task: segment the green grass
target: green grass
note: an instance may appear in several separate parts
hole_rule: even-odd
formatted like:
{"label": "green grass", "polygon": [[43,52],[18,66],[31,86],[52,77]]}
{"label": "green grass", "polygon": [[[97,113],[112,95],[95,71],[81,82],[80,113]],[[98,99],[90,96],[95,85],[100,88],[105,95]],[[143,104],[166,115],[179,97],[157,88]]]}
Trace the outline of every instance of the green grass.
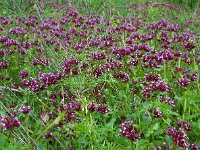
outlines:
{"label": "green grass", "polygon": [[[21,126],[12,128],[5,131],[0,126],[0,150],[15,149],[53,149],[57,150],[62,149],[67,149],[71,150],[75,149],[86,150],[84,149],[134,150],[152,149],[157,146],[163,147],[163,142],[166,142],[168,147],[172,146],[176,149],[180,149],[175,144],[170,136],[162,133],[171,125],[178,128],[176,124],[177,118],[188,122],[192,127],[192,131],[186,131],[189,138],[187,141],[189,143],[193,142],[200,147],[199,133],[200,135],[200,117],[199,113],[200,107],[200,98],[199,94],[200,90],[199,81],[200,68],[197,59],[200,55],[199,47],[200,27],[199,2],[194,0],[187,1],[183,0],[166,1],[162,0],[150,3],[146,0],[139,1],[121,0],[73,0],[69,1],[61,0],[54,0],[54,2],[60,2],[63,8],[56,9],[49,6],[45,7],[44,5],[46,1],[36,1],[16,0],[16,3],[11,0],[0,0],[0,14],[11,19],[15,23],[18,17],[28,17],[33,14],[38,15],[37,23],[41,25],[44,20],[54,16],[53,20],[55,21],[68,14],[68,8],[76,10],[87,19],[92,19],[93,16],[100,16],[110,21],[110,27],[119,27],[122,23],[122,18],[135,18],[134,25],[135,27],[138,18],[142,23],[137,32],[140,34],[149,34],[150,30],[145,28],[148,24],[167,19],[172,24],[184,25],[186,22],[190,22],[190,26],[180,31],[175,32],[171,31],[163,31],[156,30],[156,37],[149,41],[145,42],[152,49],[158,52],[162,50],[159,40],[164,32],[166,32],[171,41],[173,35],[184,34],[190,31],[196,32],[196,37],[189,37],[191,42],[195,43],[195,48],[191,51],[187,51],[184,47],[184,43],[172,42],[174,52],[179,51],[190,55],[191,65],[186,64],[180,57],[171,61],[166,60],[159,68],[150,68],[142,69],[140,60],[138,66],[132,67],[127,63],[133,58],[136,58],[136,53],[132,56],[124,56],[121,60],[117,58],[116,54],[110,54],[110,47],[101,49],[97,46],[92,47],[88,46],[90,39],[103,38],[111,36],[115,39],[115,43],[116,47],[126,47],[129,45],[125,42],[132,34],[127,32],[117,33],[109,33],[107,26],[100,23],[91,27],[87,26],[83,28],[77,27],[77,31],[83,30],[88,32],[86,37],[77,36],[73,35],[71,43],[50,34],[48,30],[40,30],[40,26],[30,27],[30,30],[24,35],[14,35],[8,32],[11,28],[15,28],[15,24],[4,25],[0,22],[0,26],[6,28],[0,34],[22,42],[32,42],[37,39],[42,51],[41,53],[36,51],[36,45],[26,49],[27,53],[23,55],[18,52],[22,47],[12,46],[8,48],[13,54],[0,55],[0,62],[9,61],[10,63],[9,69],[4,69],[0,68],[0,98],[3,97],[0,101],[0,116],[6,116],[9,111],[20,110],[22,106],[31,106],[31,112],[26,115],[19,112],[18,118],[21,122]],[[79,75],[74,75],[72,70],[61,79],[58,84],[52,84],[43,91],[33,92],[28,88],[22,87],[22,81],[19,77],[20,72],[24,70],[30,71],[28,77],[38,78],[41,72],[48,73],[53,73],[62,72],[64,67],[64,60],[63,55],[68,61],[71,57],[75,57],[79,62],[88,65],[85,70],[81,68],[81,64],[77,65],[73,64],[72,67],[78,71]],[[171,87],[173,87],[173,92],[152,91],[157,97],[146,98],[140,91],[137,95],[133,92],[137,87],[141,92],[144,86],[141,81],[149,71],[154,75],[160,74],[161,80],[167,83]],[[91,52],[107,53],[109,61],[112,57],[115,62],[121,62],[123,67],[105,72],[98,79],[94,75],[94,69],[103,66],[107,61],[106,59],[98,60],[93,60]],[[127,138],[120,135],[120,124],[127,120],[135,120],[134,128],[141,136],[140,140],[131,141]],[[198,76],[196,81],[192,82],[186,88],[177,86],[178,78],[183,78],[183,73],[174,71],[176,66],[187,69],[191,72],[197,72]],[[67,121],[67,116],[70,112],[65,111],[63,103],[68,104],[72,97],[75,97],[77,102],[81,104],[81,108],[73,113],[77,120],[73,121]],[[87,106],[93,101],[98,104],[103,102],[111,111],[104,114],[97,111],[91,112]],[[50,60],[50,66],[45,66],[44,64],[33,67],[33,61],[40,56]],[[176,106],[172,107],[165,103],[161,103],[158,98],[162,95],[168,96],[175,102]],[[45,43],[45,38],[39,37],[39,32],[48,34],[48,38],[61,42],[57,45],[52,45]],[[125,83],[120,79],[114,78],[114,74],[124,72],[128,74],[130,81]],[[80,44],[81,40],[86,40],[86,48],[80,53],[73,49],[74,44]],[[153,113],[150,113],[149,108],[156,108],[160,108],[164,116],[160,118],[155,118]],[[157,3],[170,2],[170,6],[174,6],[176,9],[169,8],[165,6],[156,7]],[[73,22],[63,23],[67,31],[60,31],[66,33],[69,28],[75,28]],[[57,97],[54,102],[50,100],[50,94],[56,91]],[[45,139],[44,135],[52,132],[55,138]],[[106,31],[101,33],[95,33],[96,28],[100,28]],[[135,44],[141,44],[143,40],[135,39]],[[1,43],[0,43],[0,50],[8,49]],[[18,26],[25,27],[24,23],[20,22]],[[143,55],[147,52],[140,50],[141,54]],[[121,18],[115,20],[116,15]],[[57,53],[54,48],[60,49]],[[68,48],[63,48],[65,43]],[[136,80],[139,83],[131,83]],[[11,110],[11,105],[15,106]],[[97,94],[99,89],[100,95]],[[150,115],[147,119],[146,115]],[[63,97],[67,94],[66,98]]]}

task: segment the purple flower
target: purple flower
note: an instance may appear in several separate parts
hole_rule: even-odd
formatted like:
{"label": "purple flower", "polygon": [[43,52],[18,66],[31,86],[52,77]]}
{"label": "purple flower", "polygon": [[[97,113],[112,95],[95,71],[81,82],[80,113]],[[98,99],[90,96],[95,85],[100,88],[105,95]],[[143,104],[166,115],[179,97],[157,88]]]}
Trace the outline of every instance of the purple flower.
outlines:
{"label": "purple flower", "polygon": [[76,121],[77,119],[74,113],[75,112],[68,112],[66,116],[65,117],[65,118],[67,121],[68,122]]}
{"label": "purple flower", "polygon": [[98,104],[96,108],[97,111],[102,113],[105,114],[111,111],[109,110],[111,109],[107,108],[104,104]]}
{"label": "purple flower", "polygon": [[188,137],[185,133],[184,131],[180,130],[176,130],[175,128],[171,127],[168,128],[168,133],[172,138],[176,145],[183,148],[186,148],[188,145],[186,141],[187,138],[188,140]]}
{"label": "purple flower", "polygon": [[187,50],[191,50],[195,48],[195,47],[194,43],[188,41],[184,43],[186,44],[184,45]]}
{"label": "purple flower", "polygon": [[68,112],[72,112],[80,110],[81,106],[81,104],[73,97],[72,97],[68,104],[64,104],[63,107],[63,109],[67,111]]}
{"label": "purple flower", "polygon": [[26,87],[30,87],[28,88],[33,92],[39,92],[37,91],[41,90],[40,83],[39,85],[39,80],[34,78],[30,78],[28,79],[23,79],[22,81],[22,85]]}
{"label": "purple flower", "polygon": [[190,143],[190,149],[193,150],[200,150],[200,149],[196,144],[192,143]]}
{"label": "purple flower", "polygon": [[194,74],[193,72],[191,76],[190,77],[191,81],[196,81],[198,79],[198,75],[196,71]]}
{"label": "purple flower", "polygon": [[154,117],[157,118],[161,118],[162,117],[162,113],[160,109],[159,108],[155,108],[157,109],[154,111]]}
{"label": "purple flower", "polygon": [[181,86],[185,87],[190,84],[190,80],[186,77],[182,78],[184,79],[178,78],[178,85]]}
{"label": "purple flower", "polygon": [[160,102],[164,102],[174,107],[175,106],[175,102],[170,99],[172,98],[168,97],[160,96]]}
{"label": "purple flower", "polygon": [[7,130],[14,127],[19,127],[21,125],[20,121],[15,117],[18,115],[18,111],[15,110],[13,113],[8,113],[8,115],[4,117],[2,116],[0,116],[0,120],[3,130]]}
{"label": "purple flower", "polygon": [[88,110],[92,111],[92,112],[96,111],[100,112],[104,114],[108,113],[110,110],[110,109],[106,107],[104,103],[100,104],[96,104],[94,101],[88,105]]}
{"label": "purple flower", "polygon": [[21,72],[20,73],[20,78],[25,79],[23,78],[27,77],[29,72],[27,71],[29,70],[25,70]]}
{"label": "purple flower", "polygon": [[88,105],[88,110],[92,112],[96,110],[96,106],[97,107],[95,102],[94,101]]}
{"label": "purple flower", "polygon": [[44,137],[46,139],[54,138],[53,137],[53,133],[51,132],[49,132],[45,134]]}
{"label": "purple flower", "polygon": [[134,121],[126,121],[121,124],[120,125],[120,131],[121,135],[128,138],[133,141],[140,139],[140,135],[138,133],[134,128]]}
{"label": "purple flower", "polygon": [[49,72],[51,73],[40,73],[39,78],[39,82],[40,80],[43,84],[43,87],[46,88],[51,85],[54,84],[58,83],[61,78],[61,74],[60,73],[56,74]]}
{"label": "purple flower", "polygon": [[28,114],[30,112],[31,108],[30,106],[26,107],[24,106],[21,108],[21,112],[24,114]]}
{"label": "purple flower", "polygon": [[125,83],[128,82],[130,80],[129,77],[130,76],[126,73],[122,72],[118,73],[117,73],[113,75],[114,77],[115,78],[119,78],[123,80],[121,81]]}
{"label": "purple flower", "polygon": [[162,81],[158,81],[156,82],[152,82],[151,87],[153,90],[159,90],[163,92],[165,91],[168,92],[172,92],[172,89],[167,85],[168,84]]}
{"label": "purple flower", "polygon": [[186,121],[182,122],[184,121],[178,120],[177,123],[177,125],[187,131],[191,131],[192,129],[188,122]]}

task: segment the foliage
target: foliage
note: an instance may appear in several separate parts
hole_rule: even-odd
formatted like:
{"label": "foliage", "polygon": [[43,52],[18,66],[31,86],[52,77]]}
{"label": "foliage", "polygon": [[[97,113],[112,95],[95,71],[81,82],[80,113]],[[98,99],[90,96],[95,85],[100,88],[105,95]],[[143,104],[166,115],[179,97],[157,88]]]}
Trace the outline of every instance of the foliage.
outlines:
{"label": "foliage", "polygon": [[174,4],[160,2],[146,2],[130,3],[130,1],[114,1],[110,0],[102,1],[91,0],[87,1],[78,0],[72,1],[16,1],[1,1],[0,32],[0,139],[0,149],[106,149],[112,150],[143,149],[199,149],[200,121],[199,111],[200,107],[200,94],[199,75],[200,71],[199,32],[199,10],[192,11]]}

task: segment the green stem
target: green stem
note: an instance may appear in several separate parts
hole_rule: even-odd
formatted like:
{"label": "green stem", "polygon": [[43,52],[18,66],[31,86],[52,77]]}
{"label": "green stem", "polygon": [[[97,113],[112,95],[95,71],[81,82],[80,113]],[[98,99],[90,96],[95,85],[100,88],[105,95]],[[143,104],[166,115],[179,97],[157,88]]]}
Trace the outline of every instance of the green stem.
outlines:
{"label": "green stem", "polygon": [[165,60],[163,65],[164,69],[164,78],[166,81],[167,77],[166,66],[166,62]]}
{"label": "green stem", "polygon": [[178,66],[180,69],[181,65],[181,58],[179,58],[178,61]]}
{"label": "green stem", "polygon": [[[26,121],[27,119],[26,123],[26,129],[27,133],[26,131],[27,136],[30,137],[29,134],[29,116],[27,116],[27,117]],[[28,144],[30,145],[31,144],[30,139],[31,138],[28,138]]]}
{"label": "green stem", "polygon": [[63,118],[64,117],[66,113],[64,112],[65,113],[61,113],[49,126],[41,132],[39,136],[37,137],[35,141],[38,141],[47,131],[48,133],[48,129],[49,130],[59,123]]}
{"label": "green stem", "polygon": [[[194,69],[197,73],[199,69],[197,64],[196,63],[195,57],[193,57],[193,59]],[[196,82],[197,84],[197,88],[199,92],[200,90],[199,79],[198,78]],[[195,54],[195,49],[193,52],[194,56]]]}
{"label": "green stem", "polygon": [[133,141],[131,141],[131,144],[132,150],[136,150],[135,145]]}
{"label": "green stem", "polygon": [[187,104],[187,99],[185,99],[184,104],[183,113],[183,117],[182,115],[183,121],[185,119],[185,115]]}

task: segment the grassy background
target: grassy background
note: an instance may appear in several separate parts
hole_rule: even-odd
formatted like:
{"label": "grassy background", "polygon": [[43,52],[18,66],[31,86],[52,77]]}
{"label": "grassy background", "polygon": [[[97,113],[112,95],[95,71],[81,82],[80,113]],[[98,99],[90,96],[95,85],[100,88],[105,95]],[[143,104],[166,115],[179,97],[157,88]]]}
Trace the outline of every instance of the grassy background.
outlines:
{"label": "grassy background", "polygon": [[[122,16],[124,17],[128,17],[132,16],[139,17],[147,16],[147,19],[152,22],[158,20],[165,18],[175,22],[178,21],[179,24],[183,24],[187,21],[190,21],[192,25],[190,26],[191,30],[195,31],[196,33],[200,33],[200,26],[199,22],[200,18],[200,10],[199,6],[200,1],[196,0],[161,0],[153,1],[158,3],[165,2],[169,2],[177,5],[180,9],[179,13],[173,10],[161,8],[157,8],[152,5],[148,7],[150,9],[140,10],[143,8],[136,6],[132,8],[129,7],[130,4],[142,4],[149,1],[145,0],[54,0],[55,2],[59,2],[63,4],[68,6],[70,5],[78,9],[83,13],[87,12],[92,12],[95,14],[106,16],[107,18],[111,18],[116,15]],[[0,14],[7,16],[27,16],[31,14],[32,10],[36,10],[39,15],[45,1],[33,0],[0,0]],[[19,142],[13,140],[14,145],[10,145],[8,149],[17,149],[21,146]],[[8,139],[6,137],[0,136],[0,141],[5,144]],[[83,130],[84,124],[80,124],[76,126],[77,130]],[[52,12],[46,12],[46,14],[40,16],[43,17],[50,16]],[[89,123],[91,121],[89,120],[84,121]],[[193,93],[190,93],[189,97],[191,97]],[[82,5],[82,8],[80,9],[79,5]],[[111,143],[110,146],[115,148]],[[85,129],[86,131],[90,129]],[[178,19],[175,18],[178,17]],[[106,144],[109,145],[109,143]],[[100,131],[103,132],[105,131]]]}

